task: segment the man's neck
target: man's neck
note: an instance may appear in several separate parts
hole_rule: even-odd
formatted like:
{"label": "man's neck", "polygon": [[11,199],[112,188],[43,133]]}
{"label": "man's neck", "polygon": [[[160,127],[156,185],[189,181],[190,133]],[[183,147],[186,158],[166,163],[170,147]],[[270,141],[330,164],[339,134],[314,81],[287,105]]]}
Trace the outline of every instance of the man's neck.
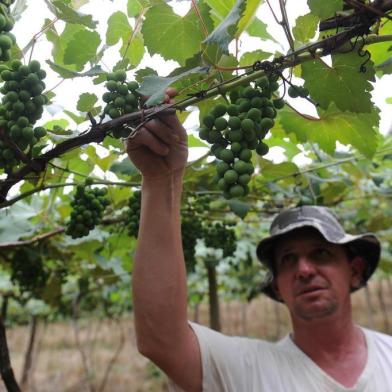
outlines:
{"label": "man's neck", "polygon": [[351,317],[339,318],[339,319],[332,317],[304,322],[300,321],[293,321],[293,330],[292,339],[296,345],[322,369],[333,378],[343,385],[350,387],[354,385],[365,367],[367,359],[367,349],[365,337],[361,329],[354,324]]}

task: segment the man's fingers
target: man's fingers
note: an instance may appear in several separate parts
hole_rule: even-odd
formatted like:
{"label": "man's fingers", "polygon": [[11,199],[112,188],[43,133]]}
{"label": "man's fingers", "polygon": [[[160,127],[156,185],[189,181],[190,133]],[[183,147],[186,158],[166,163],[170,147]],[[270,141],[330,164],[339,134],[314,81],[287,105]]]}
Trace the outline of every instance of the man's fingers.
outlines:
{"label": "man's fingers", "polygon": [[[166,144],[170,144],[178,140],[178,138],[172,130],[166,123],[161,120],[156,119],[152,119],[143,126],[146,128],[158,138],[164,142]],[[170,117],[172,116],[168,116],[166,117]]]}
{"label": "man's fingers", "polygon": [[177,89],[173,87],[168,87],[170,88],[167,88],[165,92],[166,92],[167,95],[171,98],[175,97],[177,94]]}
{"label": "man's fingers", "polygon": [[152,133],[147,129],[143,127],[139,131],[137,135],[132,139],[128,139],[126,145],[126,150],[129,152],[138,148],[141,146],[145,146],[153,152],[159,155],[164,156],[168,154],[169,150],[168,146],[159,139]]}

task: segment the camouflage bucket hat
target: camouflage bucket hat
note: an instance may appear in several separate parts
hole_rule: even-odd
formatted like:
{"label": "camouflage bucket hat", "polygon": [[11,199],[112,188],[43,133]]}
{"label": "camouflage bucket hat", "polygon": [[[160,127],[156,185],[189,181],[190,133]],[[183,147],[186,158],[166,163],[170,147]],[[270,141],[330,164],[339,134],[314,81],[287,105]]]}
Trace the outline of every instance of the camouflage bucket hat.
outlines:
{"label": "camouflage bucket hat", "polygon": [[264,281],[261,286],[261,291],[274,300],[281,301],[276,295],[273,285],[273,253],[275,241],[285,234],[294,230],[305,227],[311,227],[317,230],[328,242],[345,246],[352,255],[362,255],[367,263],[365,268],[363,278],[360,286],[351,290],[354,291],[364,286],[377,267],[379,261],[381,250],[380,242],[375,235],[371,233],[367,233],[359,235],[353,235],[346,233],[341,225],[332,211],[325,207],[317,206],[303,206],[282,211],[275,218],[271,224],[270,231],[270,236],[260,241],[256,250],[257,256],[261,263],[268,267],[268,272]]}

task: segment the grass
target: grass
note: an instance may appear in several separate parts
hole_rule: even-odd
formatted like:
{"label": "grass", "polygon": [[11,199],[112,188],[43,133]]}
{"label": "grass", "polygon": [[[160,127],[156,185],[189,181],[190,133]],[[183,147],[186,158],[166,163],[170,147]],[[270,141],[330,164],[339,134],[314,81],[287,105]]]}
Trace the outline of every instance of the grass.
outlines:
{"label": "grass", "polygon": [[[80,347],[76,344],[75,331],[72,322],[62,323],[40,324],[37,337],[32,369],[29,384],[24,390],[30,392],[110,392],[163,392],[168,390],[165,376],[158,368],[137,352],[133,324],[132,315],[122,317],[120,322],[109,320],[83,320],[79,326]],[[289,316],[284,306],[263,297],[255,300],[248,304],[233,302],[221,304],[221,318],[223,332],[232,335],[244,335],[272,340],[278,339],[286,334],[290,329]],[[392,314],[392,299],[391,286],[386,279],[382,281],[375,281],[369,286],[370,302],[366,300],[366,289],[353,294],[353,315],[356,322],[365,327],[373,327],[378,330],[388,333],[392,333],[392,319],[388,319],[387,314]],[[18,326],[7,331],[12,364],[18,379],[20,379],[29,332],[28,326]],[[121,351],[113,363],[105,388],[100,390],[100,386],[106,370],[116,350],[121,345]],[[206,305],[200,305],[198,312],[198,321],[208,326],[208,309]],[[382,312],[379,294],[381,286],[387,312]],[[189,318],[193,320],[195,313],[194,308],[189,310]],[[0,382],[0,391],[6,390]]]}

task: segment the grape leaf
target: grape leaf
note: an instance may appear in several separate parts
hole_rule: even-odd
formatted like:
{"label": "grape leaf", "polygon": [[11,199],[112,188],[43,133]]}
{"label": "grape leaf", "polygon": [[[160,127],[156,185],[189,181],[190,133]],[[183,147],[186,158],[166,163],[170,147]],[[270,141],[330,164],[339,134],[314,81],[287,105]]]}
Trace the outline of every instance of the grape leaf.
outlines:
{"label": "grape leaf", "polygon": [[131,41],[129,42],[125,40],[123,41],[123,45],[120,51],[120,53],[124,59],[129,61],[129,64],[135,67],[142,61],[145,52],[145,48],[142,34],[138,33],[138,34],[133,35]]}
{"label": "grape leaf", "polygon": [[[66,24],[66,25],[61,35],[58,34],[54,26],[52,26],[46,30],[46,36],[49,42],[53,44],[52,56],[54,61],[53,62],[59,66],[64,66],[64,53],[68,45],[73,39],[76,34],[81,31],[85,30],[84,26],[80,25],[70,24]],[[74,71],[80,71],[84,68],[73,64],[67,67],[67,69]]]}
{"label": "grape leaf", "polygon": [[373,105],[370,92],[374,89],[369,80],[374,80],[374,70],[370,61],[366,65],[367,70],[366,73],[359,72],[364,59],[358,55],[356,51],[344,54],[336,54],[332,55],[332,68],[320,60],[313,60],[302,64],[302,76],[305,80],[305,86],[309,89],[311,96],[323,109],[327,109],[332,101],[341,111],[361,112],[371,112]]}
{"label": "grape leaf", "polygon": [[326,19],[335,15],[337,11],[341,11],[343,8],[343,0],[327,0],[329,1],[321,0],[308,0],[308,5],[310,9],[312,14],[317,15],[321,20]]}
{"label": "grape leaf", "polygon": [[196,53],[200,51],[200,43],[203,38],[202,27],[196,14],[191,10],[188,14],[183,17],[176,14],[169,5],[161,2],[157,5],[153,6],[146,12],[142,30],[145,44],[150,54],[160,54],[166,60],[174,60],[184,65],[187,59],[191,57]]}
{"label": "grape leaf", "polygon": [[[214,21],[214,26],[217,27],[229,14],[238,3],[238,0],[205,0],[211,9],[211,16]],[[237,28],[235,34],[236,38],[251,25],[254,20],[255,13],[263,1],[257,0],[244,0],[245,5],[245,9],[242,15],[237,24]],[[262,23],[256,27],[260,30],[261,24],[265,24],[259,20]]]}
{"label": "grape leaf", "polygon": [[315,119],[310,121],[297,113],[285,109],[280,112],[280,121],[284,130],[288,133],[294,132],[301,143],[310,142],[315,142],[328,154],[334,154],[337,140],[344,145],[351,145],[370,159],[376,151],[378,143],[378,135],[375,129],[378,124],[379,116],[377,112],[363,113],[341,112],[332,104],[327,111],[323,112],[319,119]]}
{"label": "grape leaf", "polygon": [[193,148],[194,147],[209,147],[209,145],[205,143],[198,138],[197,138],[193,135],[188,134],[188,146]]}
{"label": "grape leaf", "polygon": [[262,50],[256,50],[254,51],[245,53],[241,56],[239,65],[242,66],[248,66],[252,65],[257,61],[262,61],[267,59],[272,56],[272,53],[266,52]]}
{"label": "grape leaf", "polygon": [[238,0],[234,6],[225,18],[215,29],[203,42],[203,44],[208,45],[212,44],[217,46],[221,49],[223,53],[229,53],[228,48],[229,44],[233,39],[237,31],[237,25],[245,10],[246,0]]}
{"label": "grape leaf", "polygon": [[98,100],[97,96],[94,94],[88,93],[85,93],[81,94],[77,103],[77,109],[82,112],[89,112],[93,110],[95,104]]}
{"label": "grape leaf", "polygon": [[139,15],[143,9],[145,9],[149,4],[150,3],[146,0],[128,0],[127,5],[127,13],[129,17],[135,17]]}
{"label": "grape leaf", "polygon": [[61,66],[52,62],[53,61],[47,60],[47,64],[56,72],[64,78],[88,77],[107,74],[102,70],[102,69],[100,65],[96,65],[91,68],[90,70],[83,72],[77,72]]}
{"label": "grape leaf", "polygon": [[74,64],[82,68],[88,61],[92,61],[96,55],[97,49],[101,41],[99,34],[96,32],[85,30],[76,33],[73,38],[68,44],[64,52],[64,64]]}
{"label": "grape leaf", "polygon": [[[371,54],[371,58],[374,63],[381,72],[386,73],[391,73],[391,62],[390,58],[392,57],[392,48],[390,40],[389,42],[383,42],[377,43],[370,45],[366,48]],[[381,35],[392,35],[392,23],[391,22],[387,23],[381,24],[378,34]],[[386,70],[387,66],[389,61],[389,70]]]}
{"label": "grape leaf", "polygon": [[246,31],[250,36],[261,38],[263,40],[271,40],[275,42],[278,42],[268,33],[267,29],[267,25],[262,21],[256,17],[252,21],[247,28]]}
{"label": "grape leaf", "polygon": [[295,26],[293,28],[293,34],[295,39],[303,43],[307,42],[315,36],[318,24],[318,18],[310,13],[305,15],[299,16],[296,20]]}
{"label": "grape leaf", "polygon": [[89,28],[93,29],[97,27],[97,22],[93,20],[92,15],[86,15],[76,11],[62,1],[58,0],[55,0],[51,2],[55,9],[51,8],[54,13],[58,18],[67,22],[67,23],[80,24],[84,25]]}
{"label": "grape leaf", "polygon": [[110,46],[117,44],[120,39],[126,37],[124,38],[130,37],[132,33],[132,30],[127,17],[123,12],[119,11],[112,14],[109,18],[107,23],[106,40],[106,44]]}
{"label": "grape leaf", "polygon": [[175,76],[169,77],[162,77],[154,75],[150,75],[143,78],[143,81],[138,91],[140,94],[151,97],[144,103],[148,106],[152,106],[163,102],[164,97],[166,88],[172,85],[177,81],[192,74],[203,73],[207,72],[208,68],[202,67],[197,67]]}

